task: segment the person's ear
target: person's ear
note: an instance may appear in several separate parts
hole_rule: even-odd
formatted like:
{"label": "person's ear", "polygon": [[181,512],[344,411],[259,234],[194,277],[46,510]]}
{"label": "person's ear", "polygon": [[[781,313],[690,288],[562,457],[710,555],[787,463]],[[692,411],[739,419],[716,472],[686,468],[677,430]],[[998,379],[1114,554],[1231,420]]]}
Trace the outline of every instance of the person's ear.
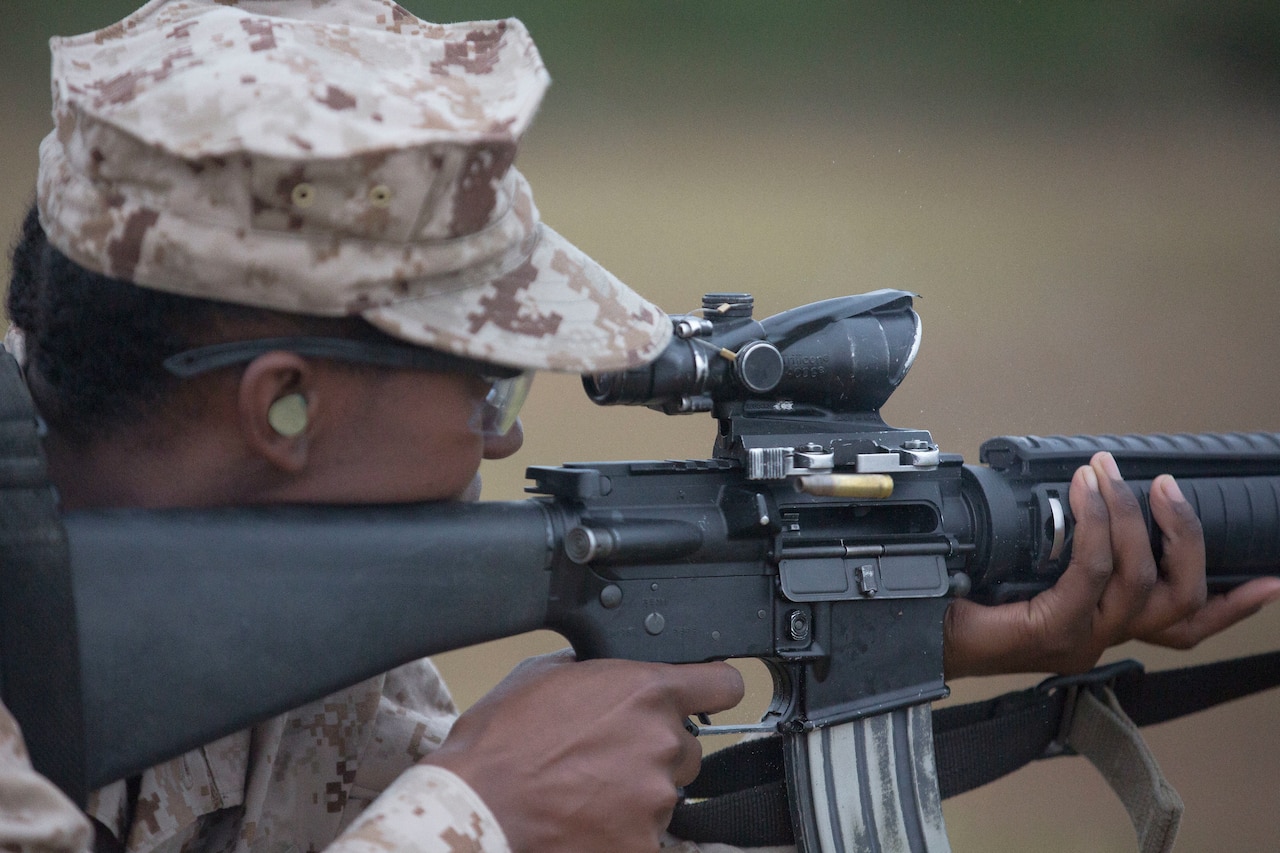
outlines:
{"label": "person's ear", "polygon": [[247,445],[262,458],[281,471],[297,473],[306,466],[308,459],[310,417],[315,400],[314,373],[307,361],[294,353],[278,351],[264,354],[250,362],[241,376],[238,395],[239,419],[242,434]]}

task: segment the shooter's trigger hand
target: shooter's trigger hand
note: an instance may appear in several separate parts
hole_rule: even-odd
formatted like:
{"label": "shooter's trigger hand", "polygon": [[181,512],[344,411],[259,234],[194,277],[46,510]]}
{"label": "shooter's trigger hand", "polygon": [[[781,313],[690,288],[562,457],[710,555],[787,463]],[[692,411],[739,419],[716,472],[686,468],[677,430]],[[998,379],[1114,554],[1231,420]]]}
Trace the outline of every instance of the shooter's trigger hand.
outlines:
{"label": "shooter's trigger hand", "polygon": [[570,653],[559,653],[523,662],[506,680],[459,718],[440,750],[423,760],[449,769],[469,783],[495,813],[514,850],[613,851],[655,853],[682,788],[697,776],[702,748],[686,727],[691,715],[725,711],[741,700],[744,687],[739,671],[725,663],[674,665],[614,660],[575,661]]}

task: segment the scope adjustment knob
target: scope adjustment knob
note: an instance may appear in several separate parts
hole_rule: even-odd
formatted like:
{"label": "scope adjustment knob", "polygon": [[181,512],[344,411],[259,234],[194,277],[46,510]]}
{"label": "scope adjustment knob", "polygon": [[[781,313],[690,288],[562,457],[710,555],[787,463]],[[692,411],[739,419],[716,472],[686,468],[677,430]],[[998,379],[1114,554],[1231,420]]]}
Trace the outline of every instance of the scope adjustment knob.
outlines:
{"label": "scope adjustment knob", "polygon": [[747,390],[757,394],[765,394],[774,390],[782,379],[784,371],[784,362],[782,354],[773,344],[762,340],[754,340],[745,344],[737,351],[733,366],[736,378]]}
{"label": "scope adjustment knob", "polygon": [[713,321],[719,319],[735,319],[750,318],[753,312],[754,300],[751,294],[739,292],[714,292],[703,295],[702,306],[704,315]]}

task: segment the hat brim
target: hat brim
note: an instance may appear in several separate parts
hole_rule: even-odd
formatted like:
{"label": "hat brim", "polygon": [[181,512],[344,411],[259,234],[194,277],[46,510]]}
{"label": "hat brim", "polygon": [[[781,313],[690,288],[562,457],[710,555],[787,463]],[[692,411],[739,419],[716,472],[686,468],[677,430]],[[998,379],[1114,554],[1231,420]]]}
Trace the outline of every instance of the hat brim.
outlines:
{"label": "hat brim", "polygon": [[638,366],[656,358],[672,336],[672,324],[667,314],[635,292],[552,229],[539,222],[534,250],[522,264],[488,281],[463,288],[430,293],[368,309],[361,316],[384,331],[406,341],[478,359],[519,368],[584,373],[611,371]]}

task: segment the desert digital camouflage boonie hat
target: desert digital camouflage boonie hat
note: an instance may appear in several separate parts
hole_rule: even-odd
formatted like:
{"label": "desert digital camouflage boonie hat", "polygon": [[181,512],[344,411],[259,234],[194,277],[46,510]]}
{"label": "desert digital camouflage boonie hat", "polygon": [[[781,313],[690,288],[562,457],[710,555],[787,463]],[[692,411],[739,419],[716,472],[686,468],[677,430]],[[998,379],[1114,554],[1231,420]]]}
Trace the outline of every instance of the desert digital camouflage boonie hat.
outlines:
{"label": "desert digital camouflage boonie hat", "polygon": [[94,33],[52,40],[54,130],[42,143],[37,203],[51,243],[85,268],[159,290],[298,313],[332,316],[359,314],[391,335],[422,345],[517,367],[590,372],[630,367],[656,356],[672,333],[667,317],[539,220],[526,180],[512,165],[518,144],[550,81],[527,30],[516,20],[444,25],[425,23],[388,0],[154,0],[125,20]]}

